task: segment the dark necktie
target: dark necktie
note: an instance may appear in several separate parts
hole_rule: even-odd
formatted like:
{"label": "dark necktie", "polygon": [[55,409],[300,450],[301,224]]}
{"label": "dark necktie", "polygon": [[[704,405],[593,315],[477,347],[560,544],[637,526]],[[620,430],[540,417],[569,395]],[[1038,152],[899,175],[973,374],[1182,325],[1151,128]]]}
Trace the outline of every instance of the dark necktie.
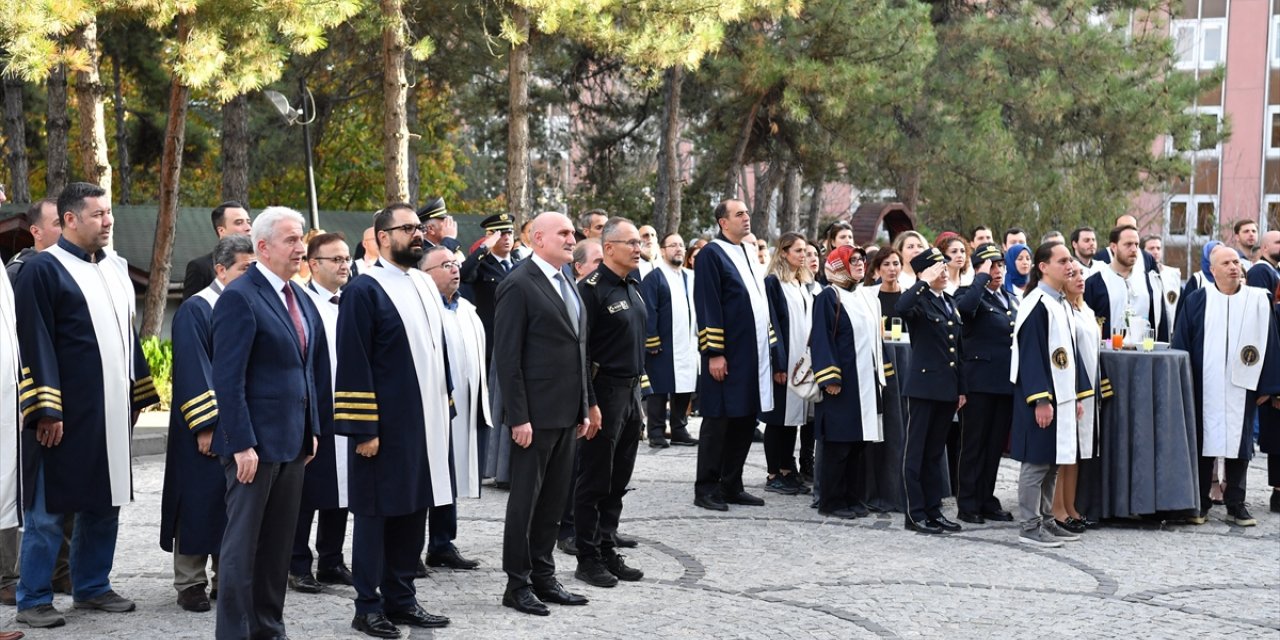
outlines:
{"label": "dark necktie", "polygon": [[509,273],[511,268],[508,260],[502,259],[500,262],[505,273]]}
{"label": "dark necktie", "polygon": [[286,283],[282,290],[285,297],[287,309],[291,320],[298,335],[299,347],[305,359],[306,349],[306,336],[303,321],[294,294],[290,285]]}
{"label": "dark necktie", "polygon": [[337,305],[338,305],[340,300],[338,295],[333,295],[329,300],[332,304]]}

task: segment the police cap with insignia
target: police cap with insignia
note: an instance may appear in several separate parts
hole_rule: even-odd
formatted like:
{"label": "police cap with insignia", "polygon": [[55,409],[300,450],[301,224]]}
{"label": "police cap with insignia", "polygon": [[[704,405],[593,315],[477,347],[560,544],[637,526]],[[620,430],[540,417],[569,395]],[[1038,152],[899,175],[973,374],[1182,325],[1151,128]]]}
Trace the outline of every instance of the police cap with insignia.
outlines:
{"label": "police cap with insignia", "polygon": [[481,223],[481,227],[487,232],[504,231],[509,231],[514,229],[512,218],[508,213],[495,214],[485,218]]}
{"label": "police cap with insignia", "polygon": [[428,200],[421,209],[418,210],[417,214],[421,222],[426,222],[429,220],[437,220],[445,218],[448,214],[445,203],[442,197],[436,196]]}
{"label": "police cap with insignia", "polygon": [[975,250],[972,257],[972,263],[974,267],[978,267],[984,260],[990,260],[994,263],[1003,263],[1004,257],[1002,252],[998,246],[992,243],[984,243]]}
{"label": "police cap with insignia", "polygon": [[916,274],[920,274],[936,263],[940,263],[945,260],[945,256],[940,250],[935,247],[930,247],[918,255],[909,262],[912,269]]}

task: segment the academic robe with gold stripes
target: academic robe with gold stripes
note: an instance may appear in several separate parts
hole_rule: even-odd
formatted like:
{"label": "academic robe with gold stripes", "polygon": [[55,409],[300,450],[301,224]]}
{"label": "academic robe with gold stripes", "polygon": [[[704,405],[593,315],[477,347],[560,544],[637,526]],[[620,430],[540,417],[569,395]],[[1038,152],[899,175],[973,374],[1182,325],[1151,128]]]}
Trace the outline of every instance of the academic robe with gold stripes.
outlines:
{"label": "academic robe with gold stripes", "polygon": [[[161,507],[160,546],[166,551],[189,555],[218,554],[227,520],[225,502],[225,473],[218,458],[201,454],[198,450],[196,436],[201,432],[214,429],[218,423],[218,408],[212,381],[212,315],[221,287],[207,287],[182,303],[174,317],[172,325],[173,361],[173,388]],[[180,539],[181,543],[175,550],[175,539]]]}
{"label": "academic robe with gold stripes", "polygon": [[[128,503],[132,497],[129,437],[132,413],[159,400],[133,326],[134,294],[124,259],[104,249],[92,256],[63,238],[53,247],[29,259],[16,284],[17,329],[23,365],[19,393],[23,425],[23,505],[30,508],[38,468],[44,467],[46,510],[51,513],[66,513],[110,508]],[[36,440],[37,423],[46,418],[63,422],[63,439],[57,446],[43,447]]]}

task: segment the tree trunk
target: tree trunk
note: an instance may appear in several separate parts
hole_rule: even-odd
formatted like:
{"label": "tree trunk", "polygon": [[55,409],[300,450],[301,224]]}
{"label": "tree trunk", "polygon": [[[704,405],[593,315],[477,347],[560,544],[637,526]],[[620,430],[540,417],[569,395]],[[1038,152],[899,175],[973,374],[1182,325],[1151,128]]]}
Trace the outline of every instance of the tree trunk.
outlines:
{"label": "tree trunk", "polygon": [[751,219],[752,231],[758,240],[764,242],[770,242],[777,236],[770,222],[773,196],[781,183],[786,171],[786,163],[781,160],[775,160],[762,172],[757,164],[754,203],[751,213]]}
{"label": "tree trunk", "polygon": [[76,81],[74,86],[79,117],[79,143],[84,179],[101,187],[108,193],[108,199],[112,198],[112,174],[105,131],[105,116],[102,98],[104,92],[99,73],[100,50],[96,21],[85,25],[75,32],[75,43],[88,57],[88,66],[75,72]]}
{"label": "tree trunk", "polygon": [[897,199],[907,210],[914,217],[920,196],[921,174],[919,168],[910,168],[899,173],[895,190]]}
{"label": "tree trunk", "polygon": [[800,169],[797,163],[793,162],[788,164],[782,185],[782,199],[778,217],[780,230],[784,232],[803,232],[800,213],[800,204],[802,181]]}
{"label": "tree trunk", "polygon": [[68,142],[70,125],[67,108],[67,73],[65,65],[59,64],[53,67],[47,82],[46,187],[46,197],[56,197],[69,181],[69,155]]}
{"label": "tree trunk", "polygon": [[730,163],[726,175],[726,181],[723,192],[723,198],[728,199],[738,198],[740,185],[745,188],[745,184],[739,182],[739,175],[743,168],[746,151],[750,141],[756,118],[766,96],[762,93],[751,106],[743,121]]}
{"label": "tree trunk", "polygon": [[813,191],[810,198],[806,222],[806,237],[813,241],[821,241],[818,237],[820,220],[823,206],[824,192],[825,183],[823,177],[819,176],[811,181]]}
{"label": "tree trunk", "polygon": [[[189,90],[175,75],[171,82],[169,111],[163,146],[159,191],[160,197],[148,286],[145,294],[144,311],[141,333],[143,337],[159,335],[162,327],[170,277],[182,163]],[[185,40],[189,34],[189,18],[184,15],[179,18],[179,41]]]}
{"label": "tree trunk", "polygon": [[249,207],[249,115],[248,96],[242,94],[225,103],[221,108],[222,122],[221,148],[222,166],[221,198],[226,201],[231,199]]}
{"label": "tree trunk", "polygon": [[528,212],[529,196],[528,176],[529,172],[528,148],[529,144],[529,107],[528,93],[530,46],[530,19],[526,10],[514,4],[511,8],[511,17],[522,42],[512,47],[509,56],[509,100],[506,190],[508,212],[512,217],[515,225],[518,229]]}
{"label": "tree trunk", "polygon": [[122,91],[122,83],[119,56],[112,56],[112,70],[114,113],[116,132],[117,167],[120,175],[120,191],[119,202],[128,205],[131,201],[131,170],[129,162],[127,131],[125,125],[125,109]]}
{"label": "tree trunk", "polygon": [[[416,146],[412,134],[410,134],[406,157],[407,173],[407,181],[409,198],[408,202],[416,204],[421,201],[420,183],[421,179],[417,156]],[[409,88],[406,98],[406,126],[409,131],[416,129],[418,124],[419,112],[417,101],[419,96],[417,84]]]}
{"label": "tree trunk", "polygon": [[682,178],[679,159],[680,145],[680,118],[681,86],[683,79],[683,67],[677,65],[666,70],[664,81],[664,114],[658,170],[658,188],[655,195],[654,226],[661,235],[677,232],[680,227],[682,215],[681,210]]}
{"label": "tree trunk", "polygon": [[26,148],[24,102],[23,98],[24,82],[19,78],[12,76],[6,76],[3,83],[4,91],[4,132],[6,139],[5,161],[9,171],[9,190],[7,195],[14,203],[28,203],[32,201],[29,184],[28,158]]}
{"label": "tree trunk", "polygon": [[408,133],[405,109],[407,85],[404,60],[406,49],[404,30],[404,19],[401,0],[380,0],[383,23],[382,37],[383,81],[383,153],[385,198],[387,202],[404,202],[409,200],[407,157],[408,153]]}

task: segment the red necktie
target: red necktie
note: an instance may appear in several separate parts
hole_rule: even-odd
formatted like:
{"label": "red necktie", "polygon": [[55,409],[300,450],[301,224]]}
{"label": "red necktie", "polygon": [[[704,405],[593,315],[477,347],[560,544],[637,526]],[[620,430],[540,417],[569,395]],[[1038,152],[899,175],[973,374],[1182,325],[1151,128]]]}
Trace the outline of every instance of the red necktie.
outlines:
{"label": "red necktie", "polygon": [[300,349],[305,359],[306,349],[306,336],[302,319],[294,294],[290,285],[286,283],[283,288],[287,308],[288,312],[298,336]]}

